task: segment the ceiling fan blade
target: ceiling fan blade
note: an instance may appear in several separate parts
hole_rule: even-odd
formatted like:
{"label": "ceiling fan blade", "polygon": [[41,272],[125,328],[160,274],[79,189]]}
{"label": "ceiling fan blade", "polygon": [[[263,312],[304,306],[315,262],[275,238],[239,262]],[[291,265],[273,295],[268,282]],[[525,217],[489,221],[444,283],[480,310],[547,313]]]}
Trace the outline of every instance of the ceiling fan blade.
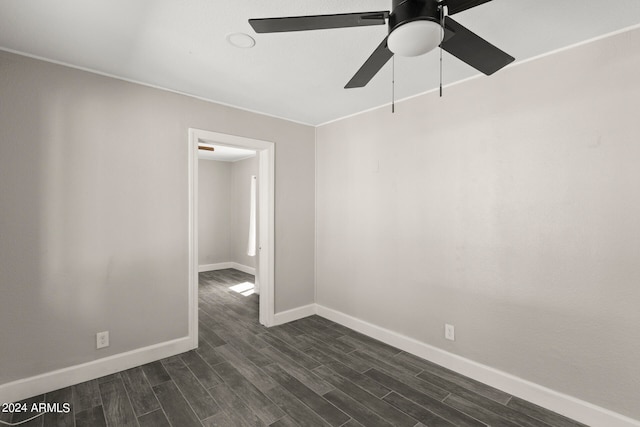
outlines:
{"label": "ceiling fan blade", "polygon": [[380,11],[376,12],[350,13],[341,14],[287,17],[271,18],[249,19],[249,23],[257,33],[287,32],[350,27],[377,25],[384,25],[389,15],[389,11]]}
{"label": "ceiling fan blade", "polygon": [[383,40],[352,78],[346,85],[344,89],[353,88],[365,87],[367,84],[389,60],[394,54],[387,48],[387,36]]}
{"label": "ceiling fan blade", "polygon": [[456,34],[441,43],[441,48],[454,56],[485,74],[489,76],[515,60],[515,58],[496,47],[447,16],[445,19],[445,28]]}
{"label": "ceiling fan blade", "polygon": [[452,15],[474,7],[491,1],[492,0],[446,0],[447,9],[448,11],[448,15]]}

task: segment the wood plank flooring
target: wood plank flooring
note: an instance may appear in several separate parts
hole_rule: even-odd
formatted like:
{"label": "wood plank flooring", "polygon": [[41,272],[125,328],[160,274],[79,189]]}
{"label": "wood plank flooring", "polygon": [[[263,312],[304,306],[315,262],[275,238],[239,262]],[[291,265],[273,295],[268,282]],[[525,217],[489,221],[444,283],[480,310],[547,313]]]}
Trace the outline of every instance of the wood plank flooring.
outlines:
{"label": "wood plank flooring", "polygon": [[[321,317],[314,316],[268,329],[258,323],[258,296],[236,292],[230,287],[253,282],[254,276],[230,269],[201,273],[199,297],[200,346],[197,350],[25,400],[29,405],[34,402],[71,403],[71,413],[49,413],[20,425],[29,427],[60,426],[127,426],[154,427],[271,426],[276,427],[299,426],[407,426],[449,426],[572,427],[584,425],[358,333]],[[36,413],[0,414],[0,420],[13,423],[28,419]]]}

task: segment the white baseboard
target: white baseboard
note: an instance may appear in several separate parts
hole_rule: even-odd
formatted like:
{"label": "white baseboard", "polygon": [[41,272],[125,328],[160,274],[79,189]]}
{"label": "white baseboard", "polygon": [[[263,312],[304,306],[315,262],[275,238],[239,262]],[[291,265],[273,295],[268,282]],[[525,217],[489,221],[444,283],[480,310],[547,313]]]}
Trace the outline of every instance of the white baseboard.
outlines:
{"label": "white baseboard", "polygon": [[246,266],[235,262],[231,262],[232,266],[231,268],[244,272],[248,274],[255,275],[256,273],[256,269],[252,267]]}
{"label": "white baseboard", "polygon": [[299,307],[274,314],[274,322],[273,326],[276,326],[316,314],[316,304],[311,304]]}
{"label": "white baseboard", "polygon": [[50,372],[0,385],[0,403],[8,403],[38,395],[128,369],[164,358],[189,351],[193,348],[193,340],[189,336],[182,338],[138,349]]}
{"label": "white baseboard", "polygon": [[198,270],[199,272],[214,271],[214,270],[229,269],[233,268],[246,273],[254,275],[256,274],[255,268],[247,266],[234,262],[221,262],[223,263],[218,263],[202,265],[199,265]]}
{"label": "white baseboard", "polygon": [[218,263],[202,265],[199,265],[198,270],[200,272],[212,271],[217,270],[233,268],[233,267],[231,262],[221,262],[223,263]]}
{"label": "white baseboard", "polygon": [[316,314],[400,349],[435,363],[543,407],[578,421],[594,427],[636,427],[640,426],[639,421],[534,383],[507,373],[473,361],[392,331],[332,309],[316,304]]}

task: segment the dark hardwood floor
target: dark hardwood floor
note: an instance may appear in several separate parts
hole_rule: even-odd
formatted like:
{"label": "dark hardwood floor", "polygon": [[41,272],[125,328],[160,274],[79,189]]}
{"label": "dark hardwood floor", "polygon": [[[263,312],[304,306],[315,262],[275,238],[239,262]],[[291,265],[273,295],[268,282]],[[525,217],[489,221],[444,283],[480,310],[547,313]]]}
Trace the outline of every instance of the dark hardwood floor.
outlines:
{"label": "dark hardwood floor", "polygon": [[[583,425],[385,344],[318,316],[314,316],[268,329],[258,323],[258,296],[250,293],[254,277],[233,269],[200,273],[200,346],[197,350],[32,398],[24,402],[70,402],[72,411],[67,414],[48,413],[21,426],[138,426],[142,427],[285,426],[483,426],[562,427]],[[25,413],[0,416],[0,420],[15,423],[29,418],[33,414]]]}

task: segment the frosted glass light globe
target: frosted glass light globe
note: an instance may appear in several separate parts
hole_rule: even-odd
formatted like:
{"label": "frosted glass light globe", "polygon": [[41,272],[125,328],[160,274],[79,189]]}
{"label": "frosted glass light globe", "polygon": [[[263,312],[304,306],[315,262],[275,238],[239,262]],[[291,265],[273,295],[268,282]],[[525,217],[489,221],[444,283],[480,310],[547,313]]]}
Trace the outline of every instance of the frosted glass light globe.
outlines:
{"label": "frosted glass light globe", "polygon": [[389,50],[395,54],[403,56],[418,56],[428,52],[439,46],[443,38],[443,30],[439,23],[428,20],[415,20],[402,25],[394,29],[388,37],[387,44]]}

